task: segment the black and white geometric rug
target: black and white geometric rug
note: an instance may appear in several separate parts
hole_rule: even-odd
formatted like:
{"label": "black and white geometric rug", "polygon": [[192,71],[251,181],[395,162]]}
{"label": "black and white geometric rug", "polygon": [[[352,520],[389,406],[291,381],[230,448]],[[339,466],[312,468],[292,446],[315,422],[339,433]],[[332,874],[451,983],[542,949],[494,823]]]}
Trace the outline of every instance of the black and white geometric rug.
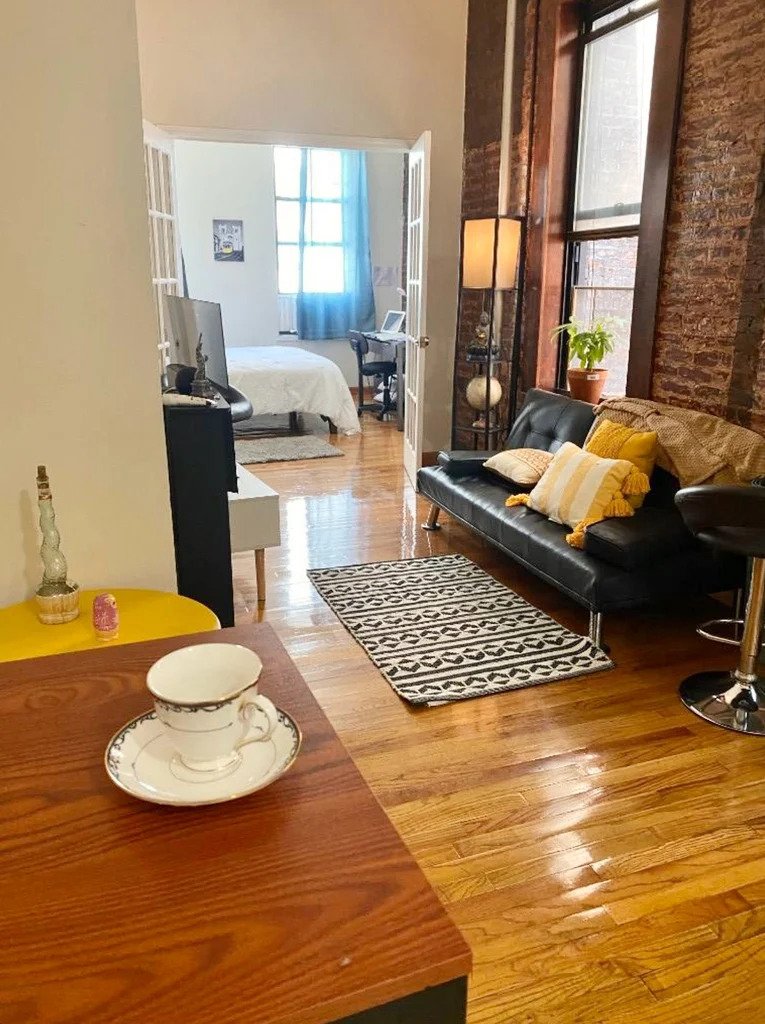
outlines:
{"label": "black and white geometric rug", "polygon": [[570,632],[461,555],[447,555],[311,570],[307,574],[323,598],[376,665],[399,696],[413,704],[437,705],[555,681],[614,668],[613,662],[586,637]]}

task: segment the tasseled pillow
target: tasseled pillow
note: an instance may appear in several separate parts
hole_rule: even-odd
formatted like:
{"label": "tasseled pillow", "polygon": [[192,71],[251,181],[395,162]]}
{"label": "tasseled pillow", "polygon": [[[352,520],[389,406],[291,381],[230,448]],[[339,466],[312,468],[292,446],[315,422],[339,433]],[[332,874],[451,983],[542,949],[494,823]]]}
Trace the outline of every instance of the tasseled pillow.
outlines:
{"label": "tasseled pillow", "polygon": [[658,451],[658,437],[654,431],[640,431],[602,417],[585,442],[584,450],[604,458],[621,459],[631,462],[634,468],[622,487],[622,491],[634,509],[640,508],[650,488],[650,476],[654,467]]}
{"label": "tasseled pillow", "polygon": [[585,451],[567,441],[558,451],[539,482],[529,494],[512,495],[506,501],[507,506],[525,505],[547,516],[550,520],[572,527],[573,532],[566,536],[567,543],[576,548],[583,549],[585,529],[591,525],[607,518],[632,516],[635,510],[626,500],[625,493],[639,493],[630,489],[647,485],[640,479],[632,463],[622,459],[606,459]]}

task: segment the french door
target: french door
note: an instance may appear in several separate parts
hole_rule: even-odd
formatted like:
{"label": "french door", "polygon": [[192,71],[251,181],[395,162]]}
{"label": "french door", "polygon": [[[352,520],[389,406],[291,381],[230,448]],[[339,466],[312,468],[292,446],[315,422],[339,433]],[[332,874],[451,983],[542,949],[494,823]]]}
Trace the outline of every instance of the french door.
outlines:
{"label": "french door", "polygon": [[423,431],[423,410],[426,350],[428,343],[426,331],[427,265],[429,190],[430,172],[430,132],[425,132],[410,149],[408,164],[407,260],[407,326],[405,388],[404,445],[404,470],[415,488],[417,471],[422,465]]}
{"label": "french door", "polygon": [[144,121],[144,161],[149,224],[149,238],[152,280],[157,324],[157,341],[160,375],[164,373],[169,360],[170,342],[163,294],[181,295],[180,246],[176,212],[176,202],[172,137],[149,122]]}

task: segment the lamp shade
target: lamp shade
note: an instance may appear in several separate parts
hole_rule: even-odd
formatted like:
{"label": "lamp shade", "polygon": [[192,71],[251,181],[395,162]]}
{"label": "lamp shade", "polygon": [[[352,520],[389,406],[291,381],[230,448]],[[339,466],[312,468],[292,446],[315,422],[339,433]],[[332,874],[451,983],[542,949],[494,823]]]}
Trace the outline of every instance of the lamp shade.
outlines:
{"label": "lamp shade", "polygon": [[[520,221],[509,218],[494,217],[465,220],[463,227],[462,266],[462,287],[466,289],[511,289],[515,287],[517,273],[521,231]],[[496,274],[495,269],[495,249],[496,253]]]}
{"label": "lamp shade", "polygon": [[462,269],[462,287],[468,289],[488,289],[493,287],[494,248],[495,244],[496,218],[465,220],[463,230]]}
{"label": "lamp shade", "polygon": [[498,218],[498,237],[497,254],[496,281],[495,288],[500,289],[512,289],[516,287],[521,235],[521,221],[510,218]]}

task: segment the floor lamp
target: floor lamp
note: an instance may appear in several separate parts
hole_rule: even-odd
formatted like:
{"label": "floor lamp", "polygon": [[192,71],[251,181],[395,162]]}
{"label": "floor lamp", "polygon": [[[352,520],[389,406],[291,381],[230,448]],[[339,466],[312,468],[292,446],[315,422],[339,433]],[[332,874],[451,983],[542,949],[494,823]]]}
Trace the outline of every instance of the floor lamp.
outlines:
{"label": "floor lamp", "polygon": [[[466,397],[469,405],[479,414],[471,428],[476,446],[482,433],[485,451],[489,449],[492,435],[499,433],[494,410],[502,399],[502,386],[492,372],[496,366],[509,362],[510,398],[512,410],[517,382],[517,364],[521,297],[520,274],[523,243],[523,223],[520,218],[498,217],[465,219],[462,224],[460,272],[460,312],[458,321],[461,325],[463,289],[481,291],[481,314],[474,330],[474,340],[468,348],[466,361],[477,366],[479,373],[467,384]],[[501,346],[495,340],[495,308],[497,291],[517,291],[516,312],[516,326],[510,360],[501,359]]]}

